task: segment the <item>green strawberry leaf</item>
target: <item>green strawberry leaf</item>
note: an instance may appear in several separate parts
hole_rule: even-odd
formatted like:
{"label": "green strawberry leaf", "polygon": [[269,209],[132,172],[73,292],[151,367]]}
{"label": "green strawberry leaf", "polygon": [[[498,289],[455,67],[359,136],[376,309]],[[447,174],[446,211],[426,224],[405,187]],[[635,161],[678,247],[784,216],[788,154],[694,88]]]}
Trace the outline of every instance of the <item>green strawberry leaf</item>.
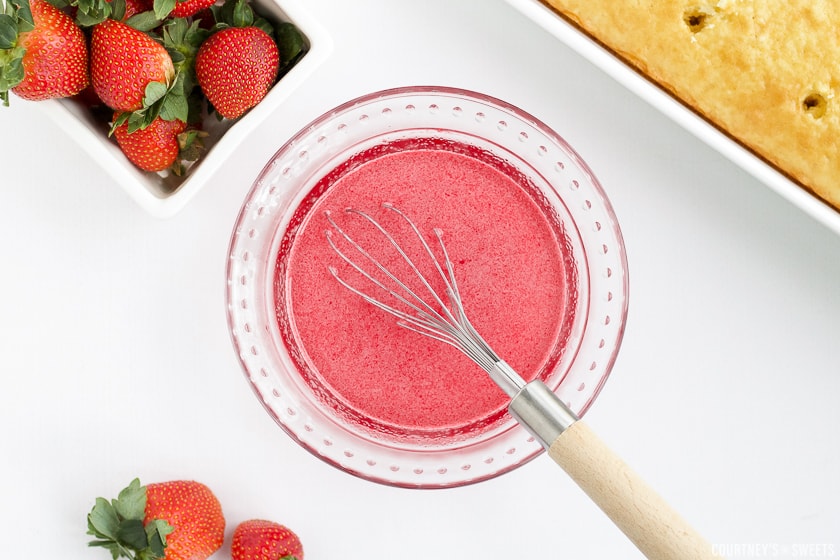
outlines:
{"label": "green strawberry leaf", "polygon": [[271,37],[275,39],[275,30],[272,24],[267,20],[261,17],[257,17],[253,22],[252,26],[259,28]]}
{"label": "green strawberry leaf", "polygon": [[154,118],[149,118],[149,111],[138,110],[129,114],[127,121],[127,127],[128,133],[132,133],[136,131],[147,127]]}
{"label": "green strawberry leaf", "polygon": [[304,51],[306,47],[305,38],[293,23],[283,22],[277,28],[277,42],[281,60],[281,64],[285,66],[295,61]]}
{"label": "green strawberry leaf", "polygon": [[130,26],[141,31],[147,32],[156,28],[160,25],[160,21],[154,11],[151,10],[139,13],[127,19],[125,23]]}
{"label": "green strawberry leaf", "polygon": [[100,539],[106,539],[115,540],[117,532],[119,528],[119,518],[116,510],[111,503],[103,498],[97,498],[94,507],[88,515],[88,533]]}
{"label": "green strawberry leaf", "polygon": [[14,18],[10,15],[5,13],[0,15],[0,49],[12,49],[17,44],[18,31],[18,27]]}
{"label": "green strawberry leaf", "polygon": [[117,534],[117,541],[121,543],[125,546],[134,550],[139,551],[148,547],[148,541],[146,532],[142,520],[132,519],[125,519],[120,524]]}
{"label": "green strawberry leaf", "polygon": [[7,4],[12,6],[11,11],[7,12],[10,15],[15,16],[17,23],[18,33],[30,31],[34,28],[34,21],[28,1],[22,2],[18,0],[8,0]]}
{"label": "green strawberry leaf", "polygon": [[176,46],[184,42],[190,26],[185,18],[172,18],[164,27],[163,34],[165,45],[169,45]]}
{"label": "green strawberry leaf", "polygon": [[113,502],[114,508],[119,516],[124,519],[135,520],[143,520],[145,516],[145,510],[147,499],[146,488],[140,484],[139,479],[135,478],[128,486],[120,492],[117,499]]}
{"label": "green strawberry leaf", "polygon": [[167,86],[160,82],[151,82],[146,86],[143,101],[143,107],[149,107],[164,97],[168,90]]}
{"label": "green strawberry leaf", "polygon": [[174,66],[182,65],[187,59],[185,54],[176,50],[167,51],[169,54]]}
{"label": "green strawberry leaf", "polygon": [[91,541],[87,544],[92,547],[100,547],[108,549],[111,553],[113,560],[116,560],[122,556],[123,556],[123,550],[117,542],[111,541]]}
{"label": "green strawberry leaf", "polygon": [[146,525],[145,530],[150,551],[154,554],[161,558],[165,555],[166,537],[175,530],[166,520],[156,519],[151,521]]}
{"label": "green strawberry leaf", "polygon": [[172,94],[181,95],[187,97],[191,95],[195,84],[195,58],[201,44],[210,35],[210,31],[200,27],[200,21],[189,22],[183,18],[174,18],[165,24],[162,30],[163,42],[181,79],[176,81],[172,88]]}
{"label": "green strawberry leaf", "polygon": [[233,14],[233,26],[238,27],[248,27],[252,25],[254,20],[254,16],[253,11],[246,0],[237,0],[234,5]]}
{"label": "green strawberry leaf", "polygon": [[153,9],[155,14],[159,20],[164,20],[171,12],[174,8],[176,4],[176,0],[154,0]]}
{"label": "green strawberry leaf", "polygon": [[253,11],[246,0],[227,0],[220,6],[211,8],[215,17],[217,23],[214,29],[217,30],[227,27],[247,27],[253,24],[254,18]]}
{"label": "green strawberry leaf", "polygon": [[97,10],[93,9],[86,11],[79,9],[76,13],[76,23],[81,27],[88,28],[96,25],[109,18],[110,14],[110,9]]}
{"label": "green strawberry leaf", "polygon": [[170,95],[165,98],[160,111],[159,116],[166,121],[179,120],[186,122],[188,118],[189,108],[186,98],[181,95]]}
{"label": "green strawberry leaf", "polygon": [[115,118],[108,135],[109,137],[113,135],[114,130],[127,121],[132,113],[125,112],[120,114]]}
{"label": "green strawberry leaf", "polygon": [[121,20],[120,21],[124,19],[126,8],[126,0],[112,0],[109,2],[111,11],[111,19]]}
{"label": "green strawberry leaf", "polygon": [[0,101],[4,107],[9,105],[9,98],[8,91],[18,85],[24,79],[24,70],[22,60],[25,53],[25,49],[14,45],[11,49],[0,49]]}
{"label": "green strawberry leaf", "polygon": [[197,52],[198,49],[201,45],[211,34],[210,30],[202,28],[199,21],[195,20],[186,31],[183,42]]}
{"label": "green strawberry leaf", "polygon": [[[112,11],[112,5],[105,0],[70,0],[70,5],[77,6],[76,21],[81,27],[91,27],[111,17],[118,19]],[[124,11],[124,3],[123,5],[123,13]]]}

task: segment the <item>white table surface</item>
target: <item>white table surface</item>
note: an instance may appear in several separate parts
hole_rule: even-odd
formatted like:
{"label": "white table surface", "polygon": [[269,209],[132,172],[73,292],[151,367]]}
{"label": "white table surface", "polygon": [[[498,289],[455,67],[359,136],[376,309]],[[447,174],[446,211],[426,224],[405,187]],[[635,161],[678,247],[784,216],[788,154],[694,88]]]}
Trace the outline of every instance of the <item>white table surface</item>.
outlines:
{"label": "white table surface", "polygon": [[[237,523],[251,517],[271,518],[291,526],[303,538],[307,559],[573,559],[640,558],[633,547],[546,456],[492,481],[458,489],[434,491],[395,489],[360,480],[322,463],[292,442],[262,409],[241,372],[225,326],[224,267],[230,232],[242,200],[264,162],[287,138],[318,115],[351,98],[383,88],[419,84],[463,87],[499,97],[537,116],[564,136],[597,172],[623,226],[630,268],[630,314],[623,346],[611,378],[587,417],[591,426],[712,542],[728,549],[731,558],[840,557],[840,238],[626,91],[501,0],[407,2],[310,0],[306,5],[334,39],[334,53],[246,143],[182,212],[165,221],[148,216],[69,138],[33,105],[16,99],[0,112],[4,148],[0,155],[0,238],[4,243],[0,281],[0,509],[4,558],[108,558],[104,551],[86,549],[85,517],[97,495],[112,496],[136,475],[146,482],[188,477],[207,483],[222,500],[230,534]],[[214,558],[230,558],[228,543]]]}

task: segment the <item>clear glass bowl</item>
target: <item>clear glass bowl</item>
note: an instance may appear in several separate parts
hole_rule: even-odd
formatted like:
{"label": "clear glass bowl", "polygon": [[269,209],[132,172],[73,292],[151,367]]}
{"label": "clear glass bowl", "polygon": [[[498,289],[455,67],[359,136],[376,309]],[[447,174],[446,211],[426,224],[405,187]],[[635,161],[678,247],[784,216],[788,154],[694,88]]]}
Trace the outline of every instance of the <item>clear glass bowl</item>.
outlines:
{"label": "clear glass bowl", "polygon": [[608,377],[619,348],[627,315],[627,287],[626,258],[621,233],[611,206],[592,171],[559,135],[530,115],[502,101],[470,91],[441,87],[410,87],[377,92],[349,102],[321,116],[286,143],[264,168],[247,196],[232,233],[227,270],[227,308],[230,333],[247,378],[266,410],[293,439],[318,457],[351,474],[380,483],[413,488],[445,488],[486,480],[520,466],[540,453],[542,447],[507,414],[490,429],[457,438],[439,438],[419,444],[354,427],[322,402],[302,379],[279,332],[275,306],[274,277],[279,244],[299,203],[324,176],[354,155],[394,139],[443,138],[473,145],[503,159],[536,186],[561,222],[578,271],[575,317],[562,355],[543,379],[579,416],[585,413]]}

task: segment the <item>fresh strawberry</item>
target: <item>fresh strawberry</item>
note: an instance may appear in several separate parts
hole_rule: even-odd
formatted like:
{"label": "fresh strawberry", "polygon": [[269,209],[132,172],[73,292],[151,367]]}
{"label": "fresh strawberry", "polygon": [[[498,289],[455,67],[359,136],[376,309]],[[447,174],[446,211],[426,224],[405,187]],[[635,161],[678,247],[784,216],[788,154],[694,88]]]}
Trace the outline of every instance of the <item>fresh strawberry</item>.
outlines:
{"label": "fresh strawberry", "polygon": [[199,12],[212,6],[215,2],[215,0],[185,0],[176,2],[175,6],[169,14],[169,17],[173,17],[184,18],[193,16]]}
{"label": "fresh strawberry", "polygon": [[256,519],[243,522],[234,530],[231,547],[231,560],[304,560],[303,548],[298,536],[286,527],[275,522],[265,520]]}
{"label": "fresh strawberry", "polygon": [[137,560],[205,560],[221,547],[223,542],[225,522],[218,499],[205,485],[192,481],[175,481],[142,486],[136,478],[128,487],[121,491],[117,499],[109,501],[99,497],[87,518],[89,534],[96,538],[88,544],[105,548],[110,551],[114,560],[121,557]]}
{"label": "fresh strawberry", "polygon": [[152,8],[158,20],[162,20],[174,18],[184,18],[191,17],[201,11],[209,8],[215,4],[216,0],[152,0]]}
{"label": "fresh strawberry", "polygon": [[[122,22],[135,15],[152,9],[152,0],[125,0],[125,11],[121,20]],[[110,3],[113,0],[106,0]]]}
{"label": "fresh strawberry", "polygon": [[8,105],[8,93],[10,89],[21,98],[32,100],[41,100],[75,95],[88,85],[87,57],[88,53],[85,38],[81,30],[71,18],[44,0],[8,0],[5,12],[0,20],[0,98],[4,105]]}
{"label": "fresh strawberry", "polygon": [[107,19],[93,27],[91,42],[90,64],[91,82],[96,93],[103,102],[114,110],[130,112],[140,110],[144,105],[144,99],[148,85],[155,81],[168,89],[175,77],[175,69],[171,58],[166,49],[147,34],[119,21]]}
{"label": "fresh strawberry", "polygon": [[202,560],[207,558],[223,545],[225,522],[219,501],[208,487],[195,481],[174,481],[147,485],[147,500],[144,523],[148,524],[156,519],[165,519],[175,530],[167,537],[166,560]]}
{"label": "fresh strawberry", "polygon": [[[143,170],[155,172],[164,170],[171,167],[178,159],[180,148],[178,137],[186,128],[186,123],[179,120],[164,120],[158,116],[146,127],[129,132],[129,124],[126,120],[114,128],[113,134],[123,152],[130,161]],[[115,115],[115,119],[119,119],[119,115]]]}
{"label": "fresh strawberry", "polygon": [[227,27],[210,36],[201,46],[196,56],[195,70],[198,83],[208,100],[219,114],[230,119],[235,119],[260,102],[265,96],[276,79],[279,66],[279,51],[273,39],[264,31],[256,27]]}

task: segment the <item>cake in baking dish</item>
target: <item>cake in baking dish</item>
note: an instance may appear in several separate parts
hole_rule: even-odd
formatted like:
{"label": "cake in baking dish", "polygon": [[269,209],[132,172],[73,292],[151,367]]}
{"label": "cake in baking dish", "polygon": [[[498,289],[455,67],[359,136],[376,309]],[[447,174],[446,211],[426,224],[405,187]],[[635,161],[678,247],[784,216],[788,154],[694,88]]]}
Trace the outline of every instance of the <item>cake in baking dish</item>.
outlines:
{"label": "cake in baking dish", "polygon": [[840,100],[835,93],[840,85],[840,3],[829,0],[724,0],[714,3],[624,0],[542,0],[546,5],[721,130],[805,188],[840,210]]}

